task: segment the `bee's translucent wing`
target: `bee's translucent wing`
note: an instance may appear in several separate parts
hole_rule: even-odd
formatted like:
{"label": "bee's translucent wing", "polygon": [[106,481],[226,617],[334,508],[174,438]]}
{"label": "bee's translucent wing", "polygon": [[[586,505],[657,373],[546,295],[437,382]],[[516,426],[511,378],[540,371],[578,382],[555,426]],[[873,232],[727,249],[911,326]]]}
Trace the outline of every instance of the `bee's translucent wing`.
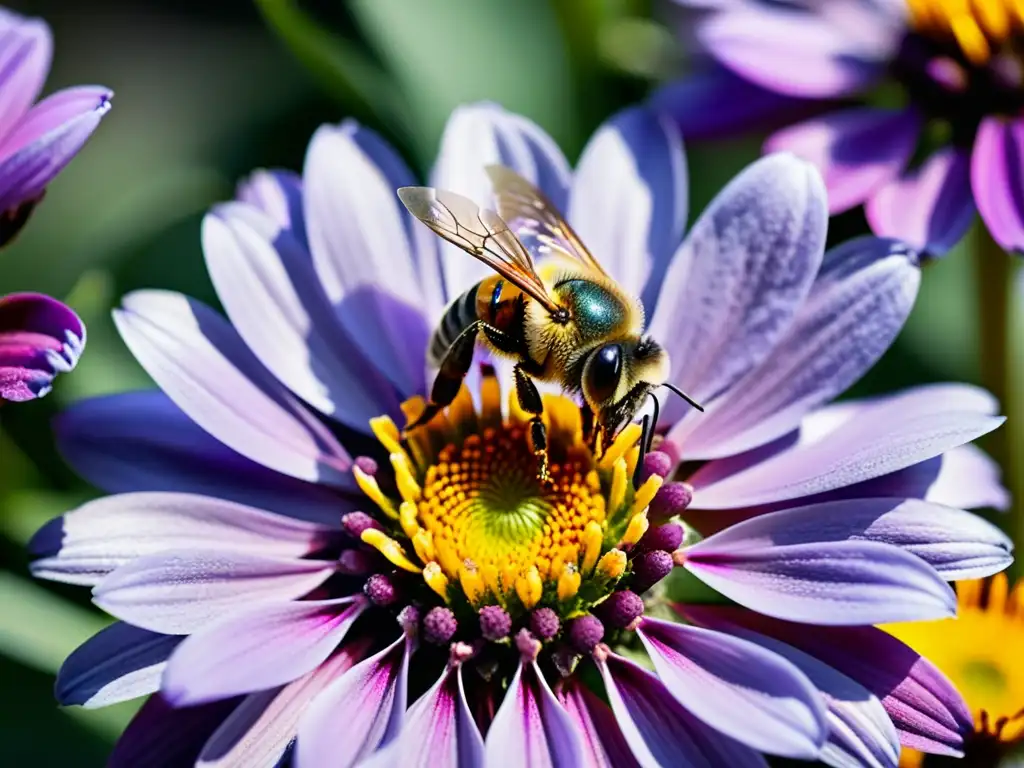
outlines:
{"label": "bee's translucent wing", "polygon": [[536,271],[530,254],[497,213],[479,207],[470,199],[448,191],[424,187],[403,187],[398,190],[398,196],[410,212],[440,236],[482,261],[554,313],[559,307],[548,294]]}
{"label": "bee's translucent wing", "polygon": [[486,167],[496,197],[499,214],[520,237],[535,239],[541,248],[579,261],[601,274],[606,273],[550,200],[530,182],[508,167],[496,165]]}

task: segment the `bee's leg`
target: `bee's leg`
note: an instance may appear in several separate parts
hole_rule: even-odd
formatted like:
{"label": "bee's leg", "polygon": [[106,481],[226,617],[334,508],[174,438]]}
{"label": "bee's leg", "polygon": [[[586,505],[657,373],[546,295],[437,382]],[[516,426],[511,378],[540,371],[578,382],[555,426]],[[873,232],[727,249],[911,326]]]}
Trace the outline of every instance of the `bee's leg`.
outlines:
{"label": "bee's leg", "polygon": [[525,352],[523,342],[507,333],[489,324],[481,322],[482,329],[488,341],[499,352],[515,357],[522,356]]}
{"label": "bee's leg", "polygon": [[406,432],[428,422],[455,399],[466,375],[471,367],[477,334],[482,323],[478,321],[466,327],[452,343],[446,352],[432,386],[429,401],[423,413],[405,428]]}
{"label": "bee's leg", "polygon": [[526,412],[531,414],[530,427],[530,435],[534,452],[538,460],[538,475],[541,481],[546,483],[549,479],[548,467],[547,430],[542,420],[543,406],[542,398],[533,381],[522,368],[522,364],[516,364],[514,372],[517,397],[520,407]]}
{"label": "bee's leg", "polygon": [[596,421],[593,411],[587,402],[584,400],[580,408],[582,427],[582,437],[587,444],[593,451],[594,445],[594,440],[596,440]]}

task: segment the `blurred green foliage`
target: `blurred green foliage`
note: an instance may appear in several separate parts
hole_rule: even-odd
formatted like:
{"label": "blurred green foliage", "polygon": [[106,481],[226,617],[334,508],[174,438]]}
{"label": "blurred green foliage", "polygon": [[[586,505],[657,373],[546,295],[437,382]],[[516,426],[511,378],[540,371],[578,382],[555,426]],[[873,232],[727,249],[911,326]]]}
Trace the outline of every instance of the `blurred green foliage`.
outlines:
{"label": "blurred green foliage", "polygon": [[[61,710],[52,702],[52,677],[66,653],[107,621],[88,604],[88,591],[30,582],[23,546],[39,524],[96,494],[60,463],[48,426],[53,415],[74,399],[151,385],[113,331],[109,312],[124,292],[141,287],[175,288],[216,304],[199,248],[199,221],[207,206],[231,196],[237,179],[259,166],[301,167],[306,142],[319,123],[355,116],[390,138],[420,172],[428,171],[447,114],[460,102],[489,98],[528,116],[548,130],[574,159],[592,130],[613,111],[644,96],[654,76],[672,76],[681,60],[669,29],[643,0],[223,0],[217,3],[188,0],[43,0],[14,3],[16,10],[45,17],[54,28],[57,56],[47,90],[81,83],[100,82],[116,90],[114,108],[91,142],[55,184],[19,241],[0,256],[0,291],[39,290],[68,299],[90,328],[88,346],[78,371],[60,380],[55,393],[41,401],[2,410],[0,446],[0,765],[99,766],[133,709],[130,704],[104,711]],[[958,253],[928,268],[918,307],[897,346],[856,389],[856,394],[875,393],[935,379],[975,380],[978,367],[970,253]],[[755,140],[689,147],[692,217],[759,149]],[[833,222],[833,239],[843,239],[866,230],[858,213]]]}

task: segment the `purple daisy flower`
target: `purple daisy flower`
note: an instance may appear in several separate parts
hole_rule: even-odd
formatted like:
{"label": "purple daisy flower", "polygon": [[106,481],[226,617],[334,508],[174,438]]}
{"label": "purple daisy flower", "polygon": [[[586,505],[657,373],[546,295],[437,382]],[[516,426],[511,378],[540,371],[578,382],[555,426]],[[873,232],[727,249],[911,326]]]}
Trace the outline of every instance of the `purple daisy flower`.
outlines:
{"label": "purple daisy flower", "polygon": [[[992,463],[967,443],[1002,423],[987,393],[957,385],[924,387],[880,400],[824,406],[868,369],[896,336],[914,301],[920,273],[913,253],[893,241],[865,238],[823,254],[827,213],[823,186],[810,165],[785,154],[760,160],[725,188],[682,241],[686,210],[685,160],[675,127],[642,107],[615,115],[591,140],[574,172],[540,128],[491,104],[458,109],[447,126],[432,182],[485,200],[485,165],[504,162],[537,184],[558,204],[616,281],[646,300],[653,334],[673,355],[673,380],[707,404],[705,415],[666,403],[656,449],[640,466],[640,429],[632,424],[599,456],[583,440],[579,404],[559,393],[545,397],[552,479],[542,484],[515,398],[504,406],[501,379],[484,365],[445,412],[403,441],[398,426],[424,408],[426,343],[446,304],[485,274],[469,256],[443,253],[437,238],[406,214],[394,192],[413,177],[381,139],[353,122],[320,128],[311,142],[303,175],[260,171],[203,222],[203,250],[227,318],[189,298],[160,290],[129,294],[115,317],[125,342],[161,388],[82,402],[61,416],[56,426],[63,454],[84,477],[113,494],[48,523],[33,540],[36,576],[93,587],[94,602],[119,620],[69,657],[56,682],[60,702],[94,707],[153,693],[116,746],[111,765],[273,765],[291,748],[296,766],[767,765],[762,753],[893,766],[901,742],[953,755],[972,726],[962,700],[941,673],[896,640],[858,643],[874,623],[950,616],[957,602],[946,581],[997,572],[1010,563],[1010,543],[997,529],[963,509],[1006,502]],[[680,579],[698,579],[765,625],[678,605],[680,620],[669,620],[665,577],[675,570]],[[794,625],[847,640],[810,647],[777,628]]]}
{"label": "purple daisy flower", "polygon": [[675,0],[696,10],[691,46],[705,65],[689,78],[658,91],[653,103],[678,117],[688,138],[721,136],[739,130],[789,123],[768,138],[764,151],[790,150],[816,164],[826,181],[831,214],[863,205],[870,226],[877,235],[898,237],[930,255],[942,255],[963,237],[978,210],[994,239],[1007,251],[1024,250],[1024,169],[1019,157],[1024,129],[1024,73],[1018,44],[1024,33],[1020,5],[1012,2],[946,3],[929,0],[796,0],[792,2]]}
{"label": "purple daisy flower", "polygon": [[0,401],[23,401],[41,397],[48,393],[57,374],[69,372],[75,367],[86,342],[86,327],[71,309],[54,299],[40,294],[20,293],[0,297]]}

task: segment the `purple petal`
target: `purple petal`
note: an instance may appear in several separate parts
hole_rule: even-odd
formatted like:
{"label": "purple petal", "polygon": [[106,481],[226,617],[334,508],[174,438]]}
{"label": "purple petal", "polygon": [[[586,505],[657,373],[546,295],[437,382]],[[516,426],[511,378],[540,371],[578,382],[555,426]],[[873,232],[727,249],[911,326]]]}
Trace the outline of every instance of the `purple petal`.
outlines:
{"label": "purple petal", "polygon": [[878,189],[865,205],[865,213],[872,230],[878,235],[897,238],[930,255],[942,256],[963,238],[974,219],[975,208],[969,184],[970,163],[967,151],[947,147],[935,153],[920,167]]}
{"label": "purple petal", "polygon": [[360,145],[357,135],[366,129],[350,122],[339,127],[321,126],[309,144],[303,173],[307,229],[315,270],[340,322],[350,338],[405,396],[424,391],[425,352],[433,318],[442,308],[429,305],[405,225],[404,212],[387,178]]}
{"label": "purple petal", "polygon": [[995,241],[1005,250],[1017,252],[1024,251],[1024,119],[1009,120],[993,116],[982,120],[977,133],[971,160],[971,185],[978,211]]}
{"label": "purple petal", "polygon": [[318,410],[359,431],[369,432],[369,420],[384,413],[400,414],[394,390],[342,328],[314,270],[310,256],[295,238],[279,230],[272,220],[246,205],[234,203],[220,206],[204,219],[202,236],[207,266],[219,297],[234,327],[264,365],[286,386]]}
{"label": "purple petal", "polygon": [[173,550],[141,557],[114,570],[93,589],[93,602],[111,615],[140,627],[168,634],[190,634],[234,611],[248,611],[259,605],[275,605],[307,595],[336,572],[336,563],[328,561],[286,558],[235,551],[225,547],[194,550]]}
{"label": "purple petal", "polygon": [[731,600],[777,618],[824,625],[849,625],[932,619],[953,616],[956,611],[956,595],[936,571],[919,558],[891,545],[870,541],[840,541],[785,545],[733,542],[730,537],[731,528],[688,548],[685,566],[701,580]]}
{"label": "purple petal", "polygon": [[[490,206],[493,197],[491,184],[484,170],[487,165],[501,164],[511,168],[538,186],[560,211],[566,211],[571,173],[568,163],[553,140],[535,123],[496,104],[483,102],[461,106],[453,111],[445,127],[436,164],[429,181],[433,187],[455,191],[483,205]],[[451,300],[483,278],[493,273],[489,268],[464,254],[451,244],[444,244],[439,250],[447,297]]]}
{"label": "purple petal", "polygon": [[327,659],[367,605],[361,597],[297,602],[260,606],[207,625],[186,639],[171,657],[164,675],[162,689],[165,696],[177,706],[185,706],[266,689],[290,682],[313,670]]}
{"label": "purple petal", "polygon": [[298,478],[343,486],[352,485],[348,471],[351,461],[337,440],[269,374],[226,320],[205,305],[174,292],[151,290],[130,293],[123,299],[123,309],[114,311],[114,320],[128,348],[166,394],[201,427],[228,446],[263,465]]}
{"label": "purple petal", "polygon": [[196,707],[176,708],[158,694],[150,698],[134,717],[118,741],[107,763],[108,768],[183,768],[194,764],[205,743],[238,704],[237,699],[215,702]]}
{"label": "purple petal", "polygon": [[435,685],[413,704],[409,710],[399,735],[387,748],[379,751],[361,765],[365,768],[482,768],[484,764],[484,742],[474,720],[466,699],[461,664],[448,668]]}
{"label": "purple petal", "polygon": [[564,681],[559,692],[559,699],[582,735],[586,757],[585,765],[591,768],[639,768],[612,711],[609,706],[575,676]]}
{"label": "purple petal", "polygon": [[280,230],[288,233],[308,252],[308,241],[305,230],[302,184],[301,177],[292,171],[275,169],[273,170],[257,170],[240,183],[236,191],[236,199],[261,210]]}
{"label": "purple petal", "polygon": [[339,514],[353,509],[352,502],[333,490],[284,475],[256,463],[225,446],[199,427],[160,391],[137,391],[90,399],[74,404],[55,419],[58,447],[64,459],[88,481],[108,492],[171,491],[210,496],[260,507],[290,517],[336,524]]}
{"label": "purple petal", "polygon": [[40,530],[28,546],[35,556],[44,558],[32,564],[33,576],[75,584],[94,585],[113,570],[138,558],[169,550],[229,550],[235,554],[291,558],[302,557],[335,541],[337,532],[325,527],[269,513],[261,510],[208,497],[173,493],[136,493],[105,497],[86,504],[50,522]]}
{"label": "purple petal", "polygon": [[349,768],[364,760],[393,739],[403,727],[407,698],[409,658],[414,650],[408,638],[402,637],[383,650],[359,663],[324,689],[299,722],[295,761],[297,768],[331,765],[337,768]]}
{"label": "purple petal", "polygon": [[647,305],[652,306],[669,260],[681,241],[687,214],[687,173],[681,137],[677,128],[664,117],[644,107],[633,107],[618,113],[603,124],[588,142],[577,165],[566,217],[603,267],[629,294],[643,297]]}
{"label": "purple petal", "polygon": [[25,17],[6,9],[0,9],[0,138],[5,137],[30,108],[43,88],[50,67],[52,56],[52,35],[46,22],[41,19]]}
{"label": "purple petal", "polygon": [[689,713],[673,696],[657,677],[632,662],[610,654],[606,660],[598,663],[612,711],[637,762],[644,767],[684,765],[696,768],[717,768],[724,765],[733,768],[764,767],[768,765],[763,756],[748,747],[709,727]]}
{"label": "purple petal", "polygon": [[963,737],[973,731],[973,722],[967,705],[951,683],[933,664],[891,635],[874,627],[816,627],[810,633],[805,625],[779,621],[741,609],[705,606],[696,607],[688,606],[685,613],[704,624],[722,617],[729,621],[779,639],[813,656],[859,683],[880,699],[897,729],[902,744],[911,748],[939,754],[962,755]]}
{"label": "purple petal", "polygon": [[554,696],[536,663],[522,661],[489,728],[485,744],[485,764],[508,768],[555,768],[559,766],[574,766],[583,764],[584,750],[581,735],[572,719]]}
{"label": "purple petal", "polygon": [[360,644],[354,649],[344,648],[310,673],[283,687],[248,695],[209,739],[202,749],[196,768],[244,768],[248,766],[275,766],[296,735],[299,722],[313,701],[325,687],[342,675],[358,660],[364,646]]}
{"label": "purple petal", "polygon": [[686,458],[713,458],[738,454],[771,441],[794,430],[809,411],[839,395],[869,370],[895,339],[912,309],[921,277],[916,255],[897,242],[864,236],[828,252],[810,294],[787,334],[764,363],[752,371],[702,418],[693,419],[672,434],[672,439],[686,446]]}
{"label": "purple petal", "polygon": [[177,636],[157,634],[122,622],[117,622],[102,630],[80,646],[65,660],[57,674],[54,694],[61,706],[81,705],[87,708],[97,708],[151,694],[158,690],[167,658],[183,638]]}
{"label": "purple petal", "polygon": [[646,618],[637,631],[666,689],[694,715],[713,728],[757,750],[794,758],[815,759],[825,741],[828,729],[825,709],[811,684],[798,669],[780,657],[748,641],[710,630]]}
{"label": "purple petal", "polygon": [[748,507],[818,494],[888,474],[931,458],[989,432],[1003,423],[1003,418],[993,416],[994,402],[984,391],[962,385],[928,385],[852,407],[846,403],[839,425],[822,420],[811,430],[814,414],[804,421],[798,442],[758,463],[725,476],[712,460],[688,480],[695,488],[692,505],[696,509],[722,509]]}
{"label": "purple petal", "polygon": [[74,369],[85,345],[86,327],[72,310],[58,301],[47,296],[31,293],[18,293],[0,297],[0,402],[5,400],[17,402],[42,397],[50,391],[55,377]]}
{"label": "purple petal", "polygon": [[857,107],[824,115],[783,129],[773,134],[765,143],[765,152],[790,151],[814,164],[822,173],[828,193],[829,212],[833,214],[842,212],[862,203],[886,183],[896,178],[906,165],[914,149],[921,126],[921,118],[916,112]]}
{"label": "purple petal", "polygon": [[[821,263],[827,222],[824,191],[813,168],[791,156],[781,155],[760,159],[731,181],[700,217],[668,268],[650,328],[652,334],[666,349],[674,363],[671,381],[704,403],[716,397],[765,359],[785,332],[808,293]],[[668,420],[682,412],[673,399],[665,406]]]}
{"label": "purple petal", "polygon": [[913,494],[927,500],[953,507],[967,509],[993,508],[1003,512],[1010,507],[1010,494],[1001,481],[1001,470],[998,464],[975,445],[964,445],[943,454],[937,472],[922,494]]}
{"label": "purple petal", "polygon": [[831,98],[852,94],[882,74],[884,61],[894,50],[899,31],[890,28],[885,17],[872,8],[847,2],[834,4],[833,12],[841,6],[846,13],[829,17],[822,6],[815,5],[816,12],[775,4],[745,3],[712,16],[698,28],[699,41],[716,59],[739,75],[761,86],[787,95],[808,98]]}
{"label": "purple petal", "polygon": [[[104,88],[94,87],[82,87],[55,94],[35,106],[14,129],[0,147],[0,210],[8,210],[27,200],[37,198],[51,181],[74,157],[89,138],[111,106],[112,92]],[[54,124],[57,119],[63,119],[62,123]]]}

